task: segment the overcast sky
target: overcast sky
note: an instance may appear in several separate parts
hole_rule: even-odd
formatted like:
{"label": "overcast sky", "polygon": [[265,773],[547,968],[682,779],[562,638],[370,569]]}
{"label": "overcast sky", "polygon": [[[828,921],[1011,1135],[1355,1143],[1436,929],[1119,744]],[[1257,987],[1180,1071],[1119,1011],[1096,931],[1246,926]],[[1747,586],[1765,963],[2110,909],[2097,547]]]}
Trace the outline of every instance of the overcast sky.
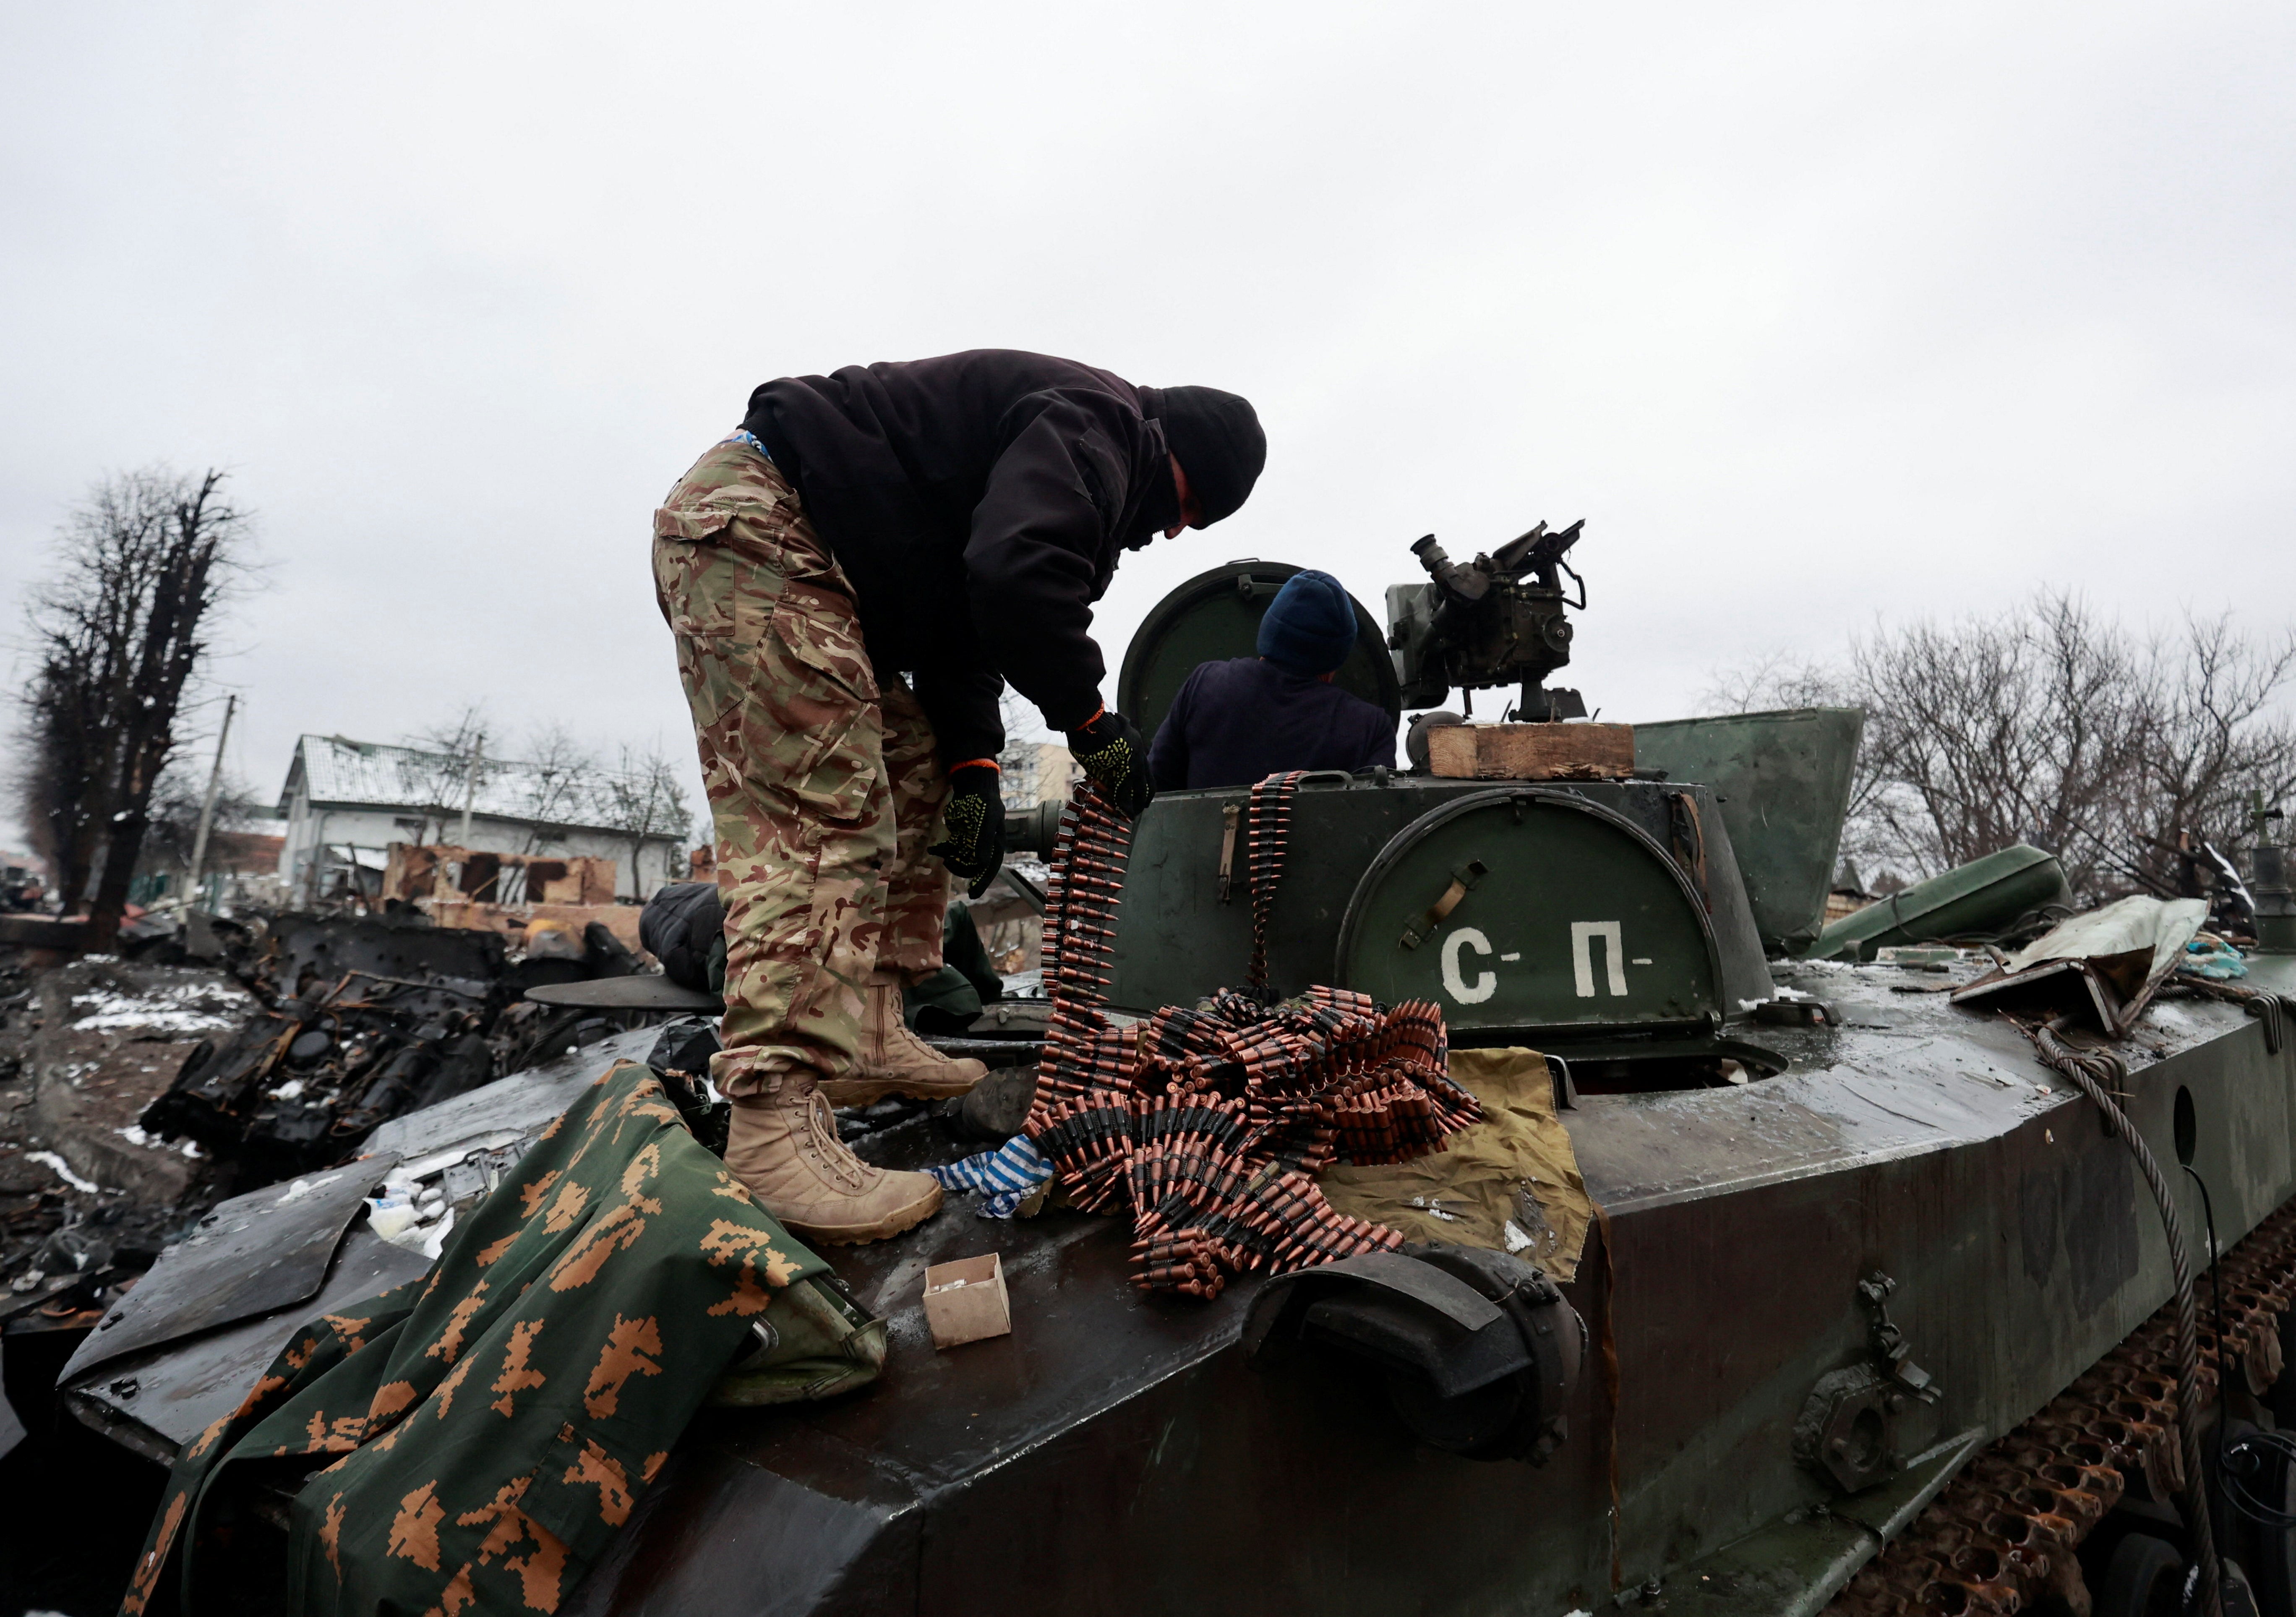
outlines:
{"label": "overcast sky", "polygon": [[2233,608],[2258,629],[2290,620],[2296,478],[2296,11],[2285,4],[1196,5],[45,5],[7,0],[0,21],[0,591],[15,601],[64,510],[99,473],[155,461],[230,468],[235,497],[259,513],[271,587],[238,611],[217,675],[247,702],[234,767],[274,793],[299,731],[391,741],[480,697],[504,732],[559,719],[598,743],[691,743],[646,562],[651,507],[767,377],[987,345],[1046,349],[1154,384],[1210,383],[1250,395],[1271,439],[1259,491],[1231,521],[1128,557],[1098,619],[1112,675],[1134,624],[1171,585],[1242,554],[1325,566],[1377,612],[1384,585],[1418,576],[1405,545],[1431,529],[1456,554],[1582,516],[1592,598],[1567,676],[1609,718],[1687,713],[1716,669],[1778,648],[1825,653],[1857,628],[2072,584],[2133,620]]}

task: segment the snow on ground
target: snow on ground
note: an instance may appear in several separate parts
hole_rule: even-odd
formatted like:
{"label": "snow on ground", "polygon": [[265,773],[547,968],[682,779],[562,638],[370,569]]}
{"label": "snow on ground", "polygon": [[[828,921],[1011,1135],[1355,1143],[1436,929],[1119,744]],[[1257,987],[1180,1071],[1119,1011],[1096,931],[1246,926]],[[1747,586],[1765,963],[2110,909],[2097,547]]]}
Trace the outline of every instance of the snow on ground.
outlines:
{"label": "snow on ground", "polygon": [[153,987],[137,993],[104,989],[73,996],[73,1030],[84,1031],[154,1029],[176,1033],[200,1033],[226,1030],[238,1026],[256,1006],[250,995],[216,981]]}
{"label": "snow on ground", "polygon": [[70,1186],[85,1193],[100,1194],[101,1186],[80,1177],[73,1171],[60,1154],[48,1151],[36,1151],[25,1153],[25,1160],[46,1165]]}
{"label": "snow on ground", "polygon": [[202,1153],[195,1142],[186,1139],[172,1144],[164,1138],[150,1135],[138,1125],[129,1125],[112,1131],[133,1145],[157,1150],[175,1149],[187,1158],[197,1160]]}

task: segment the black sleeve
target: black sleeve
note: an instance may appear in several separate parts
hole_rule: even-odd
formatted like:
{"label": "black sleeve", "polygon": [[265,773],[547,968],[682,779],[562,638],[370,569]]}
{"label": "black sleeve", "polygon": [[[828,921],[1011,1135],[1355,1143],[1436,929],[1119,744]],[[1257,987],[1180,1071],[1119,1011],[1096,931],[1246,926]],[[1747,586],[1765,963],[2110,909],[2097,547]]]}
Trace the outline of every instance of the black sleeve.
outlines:
{"label": "black sleeve", "polygon": [[981,758],[996,758],[1003,750],[1004,736],[999,702],[1004,683],[993,670],[979,664],[961,661],[918,669],[912,677],[912,686],[933,728],[937,753],[945,767]]}
{"label": "black sleeve", "polygon": [[1118,447],[1128,429],[1112,398],[1080,393],[1051,392],[1031,397],[1034,416],[1010,441],[992,469],[983,497],[975,509],[965,558],[972,625],[989,663],[1059,731],[1080,726],[1098,709],[1106,665],[1089,632],[1100,558],[1127,501],[1129,458]]}
{"label": "black sleeve", "polygon": [[1149,764],[1152,781],[1158,791],[1183,790],[1186,787],[1189,764],[1186,729],[1202,665],[1192,671],[1168,710],[1149,747]]}

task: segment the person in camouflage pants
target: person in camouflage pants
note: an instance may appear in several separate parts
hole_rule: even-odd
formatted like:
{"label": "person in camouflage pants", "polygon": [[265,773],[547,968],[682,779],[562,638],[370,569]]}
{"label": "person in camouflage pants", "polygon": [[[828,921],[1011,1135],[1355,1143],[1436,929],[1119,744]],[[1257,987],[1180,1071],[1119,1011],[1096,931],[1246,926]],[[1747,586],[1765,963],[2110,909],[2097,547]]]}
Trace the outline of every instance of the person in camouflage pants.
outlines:
{"label": "person in camouflage pants", "polygon": [[[653,561],[658,602],[676,636],[679,671],[693,715],[718,845],[718,879],[726,914],[726,1013],[711,1078],[744,1119],[767,1123],[764,1137],[746,1129],[729,1151],[753,1168],[744,1177],[800,1235],[829,1241],[874,1238],[927,1217],[939,1201],[939,1185],[922,1174],[888,1174],[857,1161],[839,1143],[826,1102],[865,1104],[893,1091],[924,1096],[964,1094],[985,1071],[978,1061],[947,1061],[909,1033],[902,1016],[901,987],[939,970],[949,878],[927,850],[947,787],[930,721],[898,677],[881,683],[864,646],[850,589],[782,471],[742,433],[706,452],[655,513]],[[760,1186],[756,1162],[791,1139],[799,1146],[790,1170]]]}
{"label": "person in camouflage pants", "polygon": [[660,603],[674,631],[715,821],[726,933],[725,1040],[712,1075],[734,1104],[726,1162],[784,1226],[810,1242],[869,1241],[911,1227],[939,1206],[936,1180],[869,1168],[841,1145],[829,1104],[964,1093],[983,1074],[980,1063],[948,1061],[910,1034],[902,1017],[902,987],[939,966],[949,874],[981,896],[1003,859],[1000,694],[1010,685],[1065,737],[1077,764],[1129,817],[1152,797],[1143,736],[1100,696],[1106,665],[1088,626],[1123,552],[1228,515],[1248,497],[1265,460],[1266,440],[1249,400],[1211,388],[1146,388],[1075,361],[1014,350],[980,349],[770,381],[753,390],[739,430],[702,456],[655,513],[653,558]]}

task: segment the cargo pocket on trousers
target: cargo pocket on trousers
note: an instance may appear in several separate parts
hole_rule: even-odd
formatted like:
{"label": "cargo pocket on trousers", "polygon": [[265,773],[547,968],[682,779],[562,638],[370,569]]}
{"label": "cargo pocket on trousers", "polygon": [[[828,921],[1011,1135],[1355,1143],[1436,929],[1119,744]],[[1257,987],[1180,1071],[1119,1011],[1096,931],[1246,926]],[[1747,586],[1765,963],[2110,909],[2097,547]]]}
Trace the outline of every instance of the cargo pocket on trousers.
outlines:
{"label": "cargo pocket on trousers", "polygon": [[869,795],[882,772],[882,726],[876,685],[857,628],[786,610],[775,612],[758,639],[678,636],[677,651],[714,811],[752,817],[760,834],[780,823],[773,836],[785,843],[818,844],[822,821],[851,827],[870,813]]}
{"label": "cargo pocket on trousers", "polygon": [[517,1502],[522,1514],[565,1543],[573,1560],[586,1563],[627,1522],[632,1509],[667,1459],[667,1451],[644,1456],[627,1453],[570,1424],[565,1424]]}
{"label": "cargo pocket on trousers", "polygon": [[731,524],[744,513],[731,506],[670,506],[654,511],[652,562],[660,608],[675,634],[707,637],[756,636],[768,620],[783,587],[781,576],[727,541]]}
{"label": "cargo pocket on trousers", "polygon": [[796,586],[774,614],[759,652],[758,694],[771,751],[770,784],[788,795],[800,813],[841,825],[856,825],[869,817],[871,795],[882,784],[882,726],[876,678],[849,603],[833,597],[828,612],[803,611],[809,592]]}

